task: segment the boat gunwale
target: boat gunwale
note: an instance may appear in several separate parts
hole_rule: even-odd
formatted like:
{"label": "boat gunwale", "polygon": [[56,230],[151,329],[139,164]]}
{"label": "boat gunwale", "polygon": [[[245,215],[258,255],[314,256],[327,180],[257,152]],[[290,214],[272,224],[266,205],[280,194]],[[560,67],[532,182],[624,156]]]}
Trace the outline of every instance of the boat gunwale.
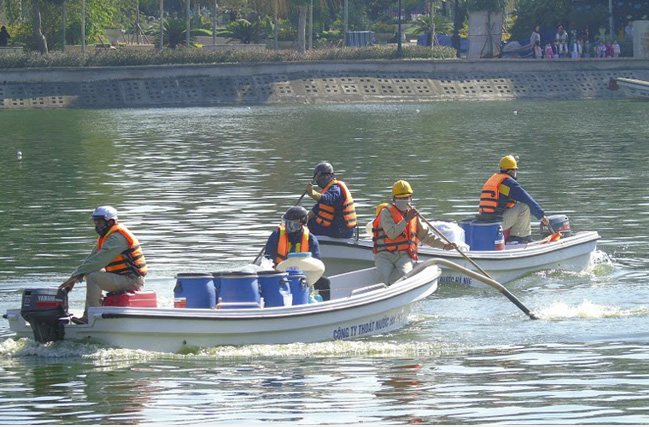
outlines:
{"label": "boat gunwale", "polygon": [[[466,251],[465,253],[472,258],[495,261],[506,260],[513,260],[534,257],[548,253],[570,248],[575,246],[599,240],[601,237],[597,231],[583,231],[561,240],[542,245],[536,245],[532,247],[509,249],[494,251]],[[365,250],[372,250],[371,240],[341,239],[319,239],[320,245],[337,246],[353,248],[357,248]],[[430,247],[420,247],[419,252],[420,257],[462,258],[462,255],[455,251],[448,251]],[[329,256],[326,258],[337,258]]]}

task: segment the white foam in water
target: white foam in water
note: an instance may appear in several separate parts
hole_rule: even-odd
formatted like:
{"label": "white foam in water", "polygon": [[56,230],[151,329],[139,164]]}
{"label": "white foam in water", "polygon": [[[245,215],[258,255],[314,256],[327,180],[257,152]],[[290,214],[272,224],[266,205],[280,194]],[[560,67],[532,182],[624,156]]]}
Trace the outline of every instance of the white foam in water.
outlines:
{"label": "white foam in water", "polygon": [[222,346],[206,348],[187,348],[179,354],[163,353],[107,347],[97,343],[67,341],[47,344],[40,344],[31,339],[23,338],[16,340],[10,338],[0,343],[0,357],[18,357],[63,358],[75,357],[103,361],[139,361],[158,358],[189,359],[204,359],[275,357],[313,357],[336,356],[356,356],[397,357],[447,354],[458,350],[456,345],[417,342],[399,343],[381,341],[333,341],[307,344],[299,343],[275,345]]}
{"label": "white foam in water", "polygon": [[535,311],[534,314],[541,319],[546,320],[554,320],[574,318],[599,318],[622,317],[641,315],[645,315],[649,314],[649,310],[645,307],[640,307],[632,309],[624,309],[617,307],[595,304],[585,299],[581,304],[574,306],[569,305],[563,302],[556,302],[549,307],[544,309]]}

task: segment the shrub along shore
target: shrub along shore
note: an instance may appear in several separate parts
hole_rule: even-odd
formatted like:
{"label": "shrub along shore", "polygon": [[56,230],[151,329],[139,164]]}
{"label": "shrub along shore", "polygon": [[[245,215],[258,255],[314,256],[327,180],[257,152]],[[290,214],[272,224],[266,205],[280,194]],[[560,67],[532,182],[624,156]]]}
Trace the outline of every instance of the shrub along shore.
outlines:
{"label": "shrub along shore", "polygon": [[[295,50],[238,51],[239,50],[217,51],[198,49],[165,49],[161,50],[97,49],[82,54],[77,52],[72,53],[54,52],[43,54],[31,52],[21,53],[8,53],[0,56],[0,68],[29,68],[74,67],[129,66],[160,65],[239,63],[268,63],[305,61],[372,60],[383,60],[399,59],[396,48],[392,46],[374,46],[357,48],[332,48],[316,49],[301,53]],[[403,46],[403,59],[456,59],[456,51],[449,47]]]}

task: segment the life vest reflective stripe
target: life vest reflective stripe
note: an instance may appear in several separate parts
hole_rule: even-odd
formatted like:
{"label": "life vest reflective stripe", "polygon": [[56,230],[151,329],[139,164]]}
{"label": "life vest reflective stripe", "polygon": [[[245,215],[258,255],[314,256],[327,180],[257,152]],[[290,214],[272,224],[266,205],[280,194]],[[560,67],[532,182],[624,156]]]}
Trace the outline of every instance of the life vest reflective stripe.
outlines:
{"label": "life vest reflective stripe", "polygon": [[501,192],[506,195],[508,195],[508,191],[505,186],[500,186],[505,179],[512,177],[510,175],[502,173],[497,173],[492,176],[484,185],[482,190],[479,207],[479,212],[483,214],[491,214],[502,213],[503,209],[513,207],[517,202],[513,199],[509,198],[507,202],[504,206],[499,206]]}
{"label": "life vest reflective stripe", "polygon": [[350,193],[344,182],[334,179],[328,183],[326,187],[322,190],[322,194],[326,193],[332,185],[337,184],[342,190],[344,198],[342,209],[336,210],[334,206],[325,204],[322,202],[318,202],[318,213],[316,217],[316,222],[324,227],[331,226],[335,216],[340,216],[343,218],[346,228],[352,228],[357,225],[357,221],[353,198]]}
{"label": "life vest reflective stripe", "polygon": [[[277,256],[275,260],[276,265],[288,258],[288,254],[291,248],[290,247],[291,245],[288,239],[288,234],[285,229],[285,227],[282,223],[278,228],[280,231],[277,252]],[[302,237],[301,242],[296,245],[294,252],[309,252],[309,231],[307,227],[303,226],[302,229]]]}
{"label": "life vest reflective stripe", "polygon": [[126,227],[119,223],[117,223],[107,232],[105,236],[98,238],[97,246],[97,250],[100,250],[103,244],[110,235],[116,232],[122,234],[128,242],[129,248],[124,251],[105,267],[105,271],[117,274],[124,275],[133,273],[141,277],[145,276],[148,271],[145,258],[142,250],[137,239]]}
{"label": "life vest reflective stripe", "polygon": [[[416,235],[417,227],[417,221],[416,217],[410,220],[402,233],[395,239],[389,239],[380,225],[380,219],[381,211],[374,220],[373,225],[373,252],[376,253],[386,251],[391,252],[406,251],[413,260],[418,260],[418,244],[419,240]],[[404,217],[400,210],[393,205],[388,208],[384,208],[389,210],[395,223],[402,221]]]}

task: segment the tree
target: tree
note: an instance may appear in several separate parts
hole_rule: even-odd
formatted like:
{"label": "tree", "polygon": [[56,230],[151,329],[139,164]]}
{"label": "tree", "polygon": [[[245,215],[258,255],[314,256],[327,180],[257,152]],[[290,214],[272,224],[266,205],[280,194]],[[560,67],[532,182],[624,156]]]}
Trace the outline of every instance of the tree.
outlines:
{"label": "tree", "polygon": [[521,40],[529,36],[536,24],[542,27],[558,27],[566,17],[570,9],[571,0],[520,0],[518,7],[517,19],[511,30],[511,38],[517,40]]}
{"label": "tree", "polygon": [[33,36],[36,43],[38,47],[39,52],[44,54],[48,53],[47,41],[42,31],[42,20],[39,0],[31,0],[32,6],[32,24]]}

